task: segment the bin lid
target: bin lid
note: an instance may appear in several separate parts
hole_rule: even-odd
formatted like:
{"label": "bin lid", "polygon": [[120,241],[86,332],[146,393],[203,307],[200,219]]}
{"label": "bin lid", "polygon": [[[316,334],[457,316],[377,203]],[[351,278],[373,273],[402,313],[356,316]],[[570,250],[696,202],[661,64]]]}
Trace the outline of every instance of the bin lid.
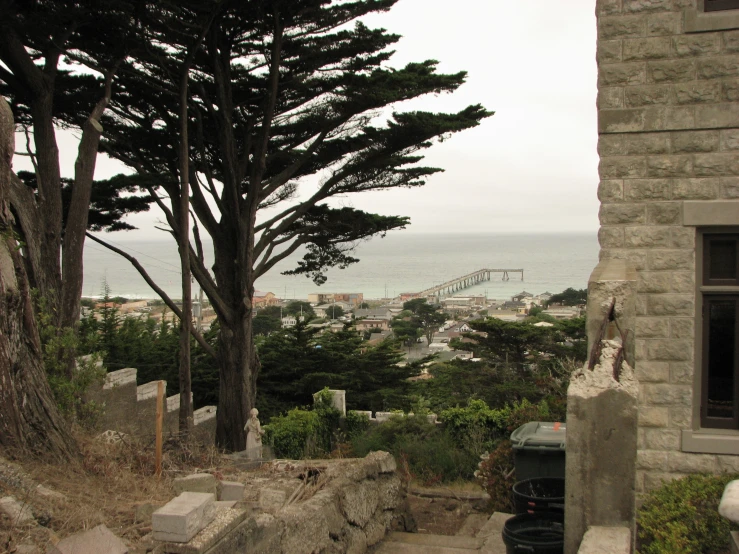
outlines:
{"label": "bin lid", "polygon": [[539,447],[565,449],[566,424],[557,422],[529,422],[519,427],[512,433],[510,438],[513,444],[513,448]]}

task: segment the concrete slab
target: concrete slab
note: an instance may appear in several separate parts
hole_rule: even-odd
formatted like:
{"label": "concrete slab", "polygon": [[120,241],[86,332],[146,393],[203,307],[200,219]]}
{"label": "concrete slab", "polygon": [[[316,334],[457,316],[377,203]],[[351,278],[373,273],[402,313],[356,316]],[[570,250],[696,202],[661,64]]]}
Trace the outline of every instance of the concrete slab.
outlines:
{"label": "concrete slab", "polygon": [[184,492],[177,497],[153,513],[152,520],[153,537],[155,540],[184,543],[189,541],[215,517],[214,510],[210,509],[215,501],[215,495],[210,493]]}
{"label": "concrete slab", "polygon": [[217,509],[213,521],[198,533],[188,543],[181,543],[167,542],[162,545],[161,550],[167,554],[213,554],[216,552],[233,552],[228,550],[221,550],[217,548],[219,544],[223,542],[231,532],[239,526],[246,518],[247,512],[241,509],[222,508],[224,509]]}
{"label": "concrete slab", "polygon": [[0,512],[4,513],[11,521],[14,525],[34,522],[34,517],[32,513],[30,505],[20,502],[13,496],[7,496],[0,499]]}
{"label": "concrete slab", "polygon": [[506,521],[511,518],[514,514],[495,512],[488,520],[481,530],[479,531],[477,536],[483,539],[483,545],[480,550],[480,554],[504,554],[506,551],[506,546],[502,539],[502,531]]}
{"label": "concrete slab", "polygon": [[630,554],[631,550],[631,533],[629,529],[624,527],[591,526],[585,534],[578,550],[578,554]]}
{"label": "concrete slab", "polygon": [[99,525],[93,529],[67,537],[61,540],[54,546],[49,550],[55,554],[128,554],[129,550],[125,543],[111,532],[105,525]]}
{"label": "concrete slab", "polygon": [[235,501],[239,501],[243,500],[244,496],[245,485],[243,483],[228,481],[220,481],[220,496],[219,500],[226,501],[234,500]]}
{"label": "concrete slab", "polygon": [[489,519],[488,514],[479,514],[475,513],[469,515],[465,520],[462,526],[456,534],[458,536],[467,536],[476,537],[481,529],[482,529]]}
{"label": "concrete slab", "polygon": [[177,478],[174,481],[174,485],[175,494],[178,495],[184,492],[190,492],[209,493],[217,497],[217,480],[212,474],[204,473],[199,474],[192,474],[185,477]]}
{"label": "concrete slab", "polygon": [[502,531],[506,521],[515,516],[511,514],[499,512],[494,512],[490,517],[477,534],[477,537],[484,538],[495,534],[499,535]]}

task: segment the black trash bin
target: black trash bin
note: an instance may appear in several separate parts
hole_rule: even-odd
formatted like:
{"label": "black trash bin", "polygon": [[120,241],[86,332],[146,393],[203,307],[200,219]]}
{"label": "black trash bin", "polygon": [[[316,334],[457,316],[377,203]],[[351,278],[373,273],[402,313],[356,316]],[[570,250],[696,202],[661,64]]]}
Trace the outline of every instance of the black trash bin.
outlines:
{"label": "black trash bin", "polygon": [[565,479],[556,477],[542,477],[538,478],[528,479],[515,483],[513,487],[513,493],[515,509],[517,514],[525,513],[544,512],[548,511],[555,512],[564,512]]}
{"label": "black trash bin", "polygon": [[517,481],[523,481],[529,479],[543,477],[565,478],[565,448],[566,424],[553,422],[529,422],[519,427],[511,434],[511,438],[515,464],[515,472]]}
{"label": "black trash bin", "polygon": [[562,554],[564,549],[564,513],[541,512],[532,514],[519,514],[507,520],[502,531],[502,538],[506,548],[506,554]]}

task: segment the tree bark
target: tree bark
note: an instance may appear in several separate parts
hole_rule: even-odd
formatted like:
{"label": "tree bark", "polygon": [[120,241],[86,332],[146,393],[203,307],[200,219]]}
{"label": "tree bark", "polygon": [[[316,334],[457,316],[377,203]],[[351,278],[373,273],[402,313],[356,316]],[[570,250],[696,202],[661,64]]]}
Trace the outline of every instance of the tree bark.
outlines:
{"label": "tree bark", "polygon": [[0,447],[12,453],[50,456],[62,460],[71,460],[75,455],[76,447],[58,411],[45,376],[39,335],[35,320],[28,282],[18,242],[13,231],[12,217],[9,207],[9,199],[12,157],[14,149],[14,129],[12,113],[4,99],[0,96]]}
{"label": "tree bark", "polygon": [[251,309],[231,325],[221,325],[218,354],[220,371],[219,388],[219,402],[217,414],[217,428],[216,443],[222,448],[232,451],[243,451],[246,446],[244,429],[250,410],[256,406],[256,381],[258,373],[258,361],[252,338],[252,324]]}

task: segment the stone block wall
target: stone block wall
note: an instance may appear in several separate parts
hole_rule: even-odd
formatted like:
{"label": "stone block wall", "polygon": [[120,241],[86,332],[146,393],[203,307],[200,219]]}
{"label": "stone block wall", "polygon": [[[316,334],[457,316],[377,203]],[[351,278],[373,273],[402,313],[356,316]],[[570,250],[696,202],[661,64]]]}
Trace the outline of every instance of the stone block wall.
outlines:
{"label": "stone block wall", "polygon": [[[87,394],[87,399],[96,402],[104,408],[98,426],[101,431],[112,430],[146,438],[154,436],[156,427],[156,403],[158,380],[138,386],[136,385],[137,371],[134,367],[107,373],[104,382],[92,387]],[[194,412],[194,428],[193,437],[204,444],[211,444],[215,442],[215,424],[216,406],[206,406]],[[179,416],[180,394],[163,399],[163,435],[167,436],[176,435],[179,431]]]}
{"label": "stone block wall", "polygon": [[704,18],[701,0],[598,0],[596,10],[598,25],[598,94],[600,231],[601,258],[623,258],[636,270],[637,288],[634,354],[636,376],[640,384],[636,491],[642,493],[659,486],[662,480],[694,472],[739,471],[739,456],[685,452],[681,443],[682,431],[695,429],[698,419],[693,390],[698,386],[695,361],[696,305],[696,228],[684,220],[685,206],[708,202],[736,204],[739,195],[739,25],[731,29],[737,10],[710,15],[710,32],[693,32],[696,18]]}

